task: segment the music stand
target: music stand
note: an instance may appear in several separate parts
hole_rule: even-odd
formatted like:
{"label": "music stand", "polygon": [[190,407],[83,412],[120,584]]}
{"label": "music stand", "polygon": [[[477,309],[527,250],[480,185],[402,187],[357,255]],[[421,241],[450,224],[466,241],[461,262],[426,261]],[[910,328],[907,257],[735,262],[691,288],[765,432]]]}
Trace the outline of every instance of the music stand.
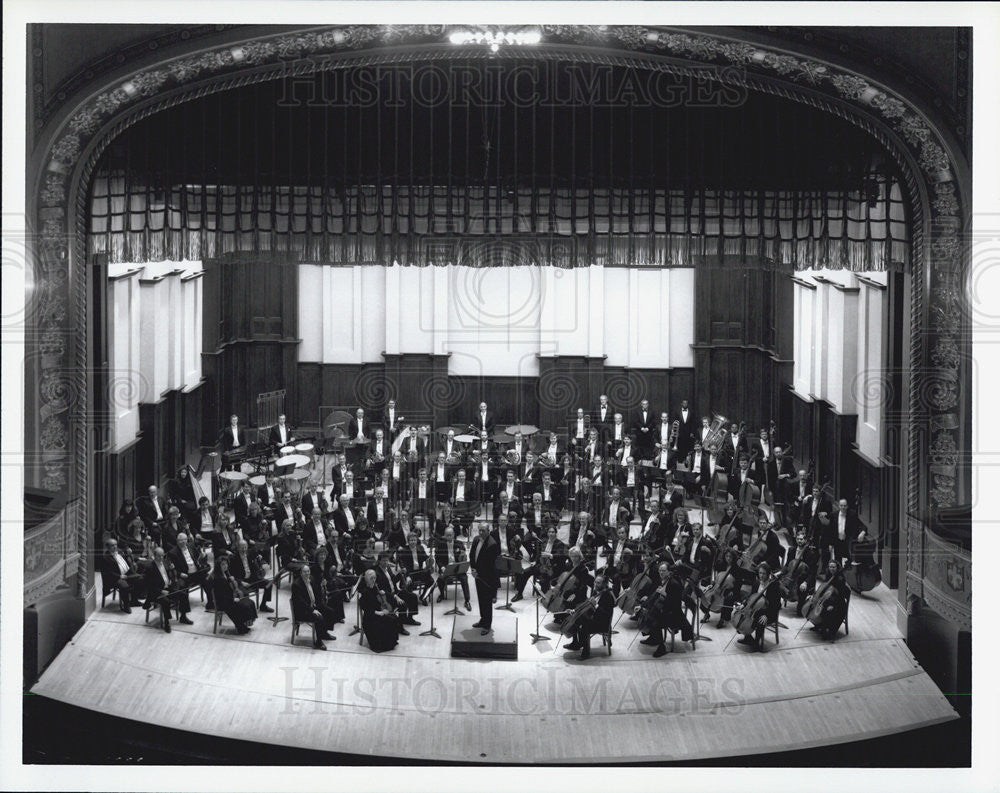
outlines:
{"label": "music stand", "polygon": [[540,633],[540,600],[541,594],[537,588],[536,582],[533,579],[533,588],[536,599],[536,623],[535,632],[530,634],[530,637],[533,645],[540,641],[550,638],[541,634]]}
{"label": "music stand", "polygon": [[706,511],[714,504],[713,500],[707,497],[699,495],[697,495],[693,498],[701,513],[701,522],[703,529],[707,529],[706,518]]}
{"label": "music stand", "polygon": [[[422,632],[418,635],[425,636],[433,636],[436,638],[443,638],[436,630],[434,623],[434,612],[436,599],[432,594],[430,599],[431,617],[429,629]],[[433,576],[432,589],[435,583],[436,585],[437,578]]]}
{"label": "music stand", "polygon": [[279,616],[280,590],[280,580],[283,572],[288,572],[290,577],[294,572],[290,570],[287,571],[279,571],[275,577],[275,587],[274,591],[275,603],[273,616],[267,618],[272,622],[272,627],[276,627],[279,622],[288,620],[288,618]]}
{"label": "music stand", "polygon": [[[446,578],[457,578],[462,575],[466,575],[471,564],[467,561],[462,561],[447,565],[441,571],[440,575]],[[453,608],[445,612],[445,615],[463,615],[466,613],[457,607],[457,588],[455,591],[455,604]]]}
{"label": "music stand", "polygon": [[523,572],[523,566],[520,559],[513,557],[509,557],[499,556],[496,563],[496,568],[499,574],[507,578],[505,604],[497,607],[497,610],[507,610],[513,612],[514,609],[510,602],[510,583],[511,577]]}

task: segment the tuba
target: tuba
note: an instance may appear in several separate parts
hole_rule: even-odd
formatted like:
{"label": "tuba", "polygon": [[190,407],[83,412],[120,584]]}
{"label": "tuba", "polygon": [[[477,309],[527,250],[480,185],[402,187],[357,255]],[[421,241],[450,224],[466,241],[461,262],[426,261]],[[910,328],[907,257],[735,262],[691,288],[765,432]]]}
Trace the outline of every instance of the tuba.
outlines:
{"label": "tuba", "polygon": [[723,416],[719,414],[715,414],[712,421],[709,432],[704,439],[702,443],[702,449],[710,453],[718,453],[722,448],[728,432],[725,426],[728,420]]}

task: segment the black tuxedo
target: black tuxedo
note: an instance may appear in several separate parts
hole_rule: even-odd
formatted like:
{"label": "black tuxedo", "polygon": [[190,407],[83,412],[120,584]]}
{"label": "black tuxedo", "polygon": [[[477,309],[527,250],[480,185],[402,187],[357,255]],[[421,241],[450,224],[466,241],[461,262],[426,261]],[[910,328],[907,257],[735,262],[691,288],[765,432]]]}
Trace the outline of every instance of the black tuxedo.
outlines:
{"label": "black tuxedo", "polygon": [[494,411],[487,410],[484,423],[481,412],[478,409],[474,414],[472,419],[469,423],[476,428],[477,432],[486,431],[491,436],[496,424]]}
{"label": "black tuxedo", "polygon": [[155,500],[159,507],[162,518],[157,518],[154,502],[148,495],[139,497],[135,501],[135,506],[140,516],[148,528],[152,527],[158,520],[166,521],[168,507],[166,501],[163,497],[158,495]]}
{"label": "black tuxedo", "polygon": [[672,419],[679,422],[678,445],[678,453],[683,456],[689,453],[692,449],[700,423],[696,423],[697,420],[693,410],[689,407],[687,411],[688,414],[686,422],[679,408]]}
{"label": "black tuxedo", "polygon": [[289,445],[293,442],[294,438],[293,432],[290,426],[286,423],[285,427],[286,433],[286,439],[282,442],[280,430],[277,424],[271,427],[269,431],[268,438],[270,445],[277,446]]}
{"label": "black tuxedo", "polygon": [[473,540],[469,556],[471,567],[475,572],[475,579],[479,608],[481,628],[487,629],[491,627],[492,621],[492,601],[500,585],[498,572],[496,566],[500,553],[500,547],[492,537],[488,536],[484,539],[478,536]]}
{"label": "black tuxedo", "polygon": [[227,425],[220,433],[220,444],[223,451],[230,452],[234,449],[246,446],[249,440],[246,429],[240,426],[237,427],[237,436],[238,442],[234,439],[231,426]]}
{"label": "black tuxedo", "polygon": [[609,433],[613,428],[615,412],[615,408],[609,402],[606,408],[604,417],[602,418],[600,405],[597,406],[593,412],[591,420],[591,426],[599,429],[599,436],[601,440],[606,440],[610,437]]}
{"label": "black tuxedo", "polygon": [[143,576],[136,567],[131,552],[127,549],[119,548],[119,553],[128,568],[124,575],[114,557],[106,551],[98,558],[98,569],[101,573],[102,581],[102,592],[106,595],[114,589],[118,589],[121,607],[125,607],[138,604],[142,587]]}
{"label": "black tuxedo", "polygon": [[[369,439],[373,437],[374,431],[373,425],[367,417],[364,417],[361,429],[365,439]],[[356,439],[358,435],[359,426],[357,418],[354,417],[350,419],[348,441],[352,441]]]}
{"label": "black tuxedo", "polygon": [[155,600],[160,606],[162,618],[165,624],[169,623],[171,606],[175,607],[182,616],[190,611],[189,599],[186,591],[177,579],[176,573],[170,561],[164,557],[164,567],[167,574],[165,579],[154,563],[150,563],[146,568],[144,575],[144,583],[147,596],[147,603],[151,600]]}
{"label": "black tuxedo", "polygon": [[636,416],[633,425],[638,449],[642,452],[642,456],[646,459],[652,458],[655,450],[654,445],[658,441],[657,428],[659,421],[659,416],[651,408],[647,411],[644,419],[641,408],[636,411]]}
{"label": "black tuxedo", "polygon": [[[434,545],[434,559],[439,571],[449,564],[447,541],[442,536]],[[453,542],[453,563],[459,563],[467,560],[464,544],[456,538]],[[465,602],[469,602],[469,591],[467,575],[461,573],[457,579],[462,588]],[[450,582],[439,576],[438,581],[439,591],[442,597],[446,594],[446,585]]]}

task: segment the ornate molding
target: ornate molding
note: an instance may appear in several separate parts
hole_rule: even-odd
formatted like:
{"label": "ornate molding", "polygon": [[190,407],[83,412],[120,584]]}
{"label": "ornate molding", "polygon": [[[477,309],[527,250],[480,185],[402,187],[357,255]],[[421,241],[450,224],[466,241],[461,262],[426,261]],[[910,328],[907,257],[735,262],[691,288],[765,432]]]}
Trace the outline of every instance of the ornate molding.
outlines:
{"label": "ornate molding", "polygon": [[[936,506],[953,506],[957,500],[958,424],[955,420],[962,397],[963,367],[957,351],[962,349],[962,289],[965,257],[958,232],[962,225],[961,198],[954,184],[959,165],[951,160],[944,142],[912,102],[868,78],[822,60],[719,36],[640,26],[542,25],[539,47],[509,47],[520,55],[545,54],[546,45],[617,54],[629,52],[740,70],[757,83],[766,80],[781,87],[773,91],[794,100],[850,107],[851,120],[871,130],[868,119],[875,119],[896,137],[920,173],[906,173],[913,207],[918,216],[927,196],[926,244],[913,247],[911,351],[914,387],[910,394],[911,422],[928,415],[934,428],[933,457],[920,472],[920,432],[912,430],[907,475],[908,504],[919,502],[919,481],[926,478],[930,498]],[[396,57],[391,47],[420,44],[445,52],[457,50],[447,39],[451,26],[438,25],[332,26],[256,37],[173,58],[135,72],[83,101],[59,127],[44,157],[37,184],[38,309],[35,328],[38,338],[52,340],[65,331],[71,312],[77,327],[85,327],[87,290],[84,256],[85,179],[101,142],[120,132],[139,108],[168,93],[184,99],[202,95],[252,69],[290,67],[303,74],[316,69],[321,57],[355,53],[377,59]],[[38,397],[41,450],[46,471],[45,485],[54,489],[67,488],[72,453],[75,493],[82,501],[78,516],[86,523],[87,474],[86,427],[82,419],[71,428],[71,417],[85,415],[83,408],[72,410],[56,391],[40,388]],[[45,343],[40,356],[40,383],[72,368],[77,393],[87,393],[86,344],[75,344],[72,362],[65,344]],[[925,292],[930,296],[929,325],[923,311]],[[928,391],[924,382],[931,375],[937,383]],[[915,241],[923,241],[922,231],[914,229]],[[931,272],[926,286],[921,273]]]}

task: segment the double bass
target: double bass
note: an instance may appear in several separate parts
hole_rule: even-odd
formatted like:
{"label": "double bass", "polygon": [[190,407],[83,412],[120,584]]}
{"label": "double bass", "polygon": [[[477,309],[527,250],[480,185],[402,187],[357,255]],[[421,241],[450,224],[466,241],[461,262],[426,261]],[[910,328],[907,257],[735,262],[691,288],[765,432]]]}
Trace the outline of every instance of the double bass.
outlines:
{"label": "double bass", "polygon": [[[851,543],[850,550],[851,566],[843,572],[845,580],[852,591],[859,593],[869,591],[878,586],[882,580],[880,567],[875,560],[875,555],[877,551],[878,537]],[[860,488],[856,490],[854,507],[856,513],[860,511],[861,493]]]}

